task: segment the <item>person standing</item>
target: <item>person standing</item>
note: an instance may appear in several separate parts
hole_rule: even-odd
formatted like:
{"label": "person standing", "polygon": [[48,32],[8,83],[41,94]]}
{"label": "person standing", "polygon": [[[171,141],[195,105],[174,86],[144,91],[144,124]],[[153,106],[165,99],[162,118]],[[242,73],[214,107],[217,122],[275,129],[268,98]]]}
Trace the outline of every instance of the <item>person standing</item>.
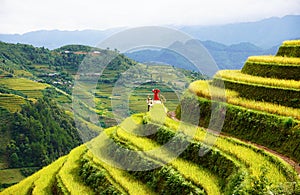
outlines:
{"label": "person standing", "polygon": [[161,103],[159,96],[159,94],[160,90],[156,88],[151,91],[154,93],[153,99],[153,103],[155,104],[156,103]]}
{"label": "person standing", "polygon": [[148,111],[150,111],[150,107],[152,106],[152,100],[150,96],[148,95],[147,101],[148,107]]}

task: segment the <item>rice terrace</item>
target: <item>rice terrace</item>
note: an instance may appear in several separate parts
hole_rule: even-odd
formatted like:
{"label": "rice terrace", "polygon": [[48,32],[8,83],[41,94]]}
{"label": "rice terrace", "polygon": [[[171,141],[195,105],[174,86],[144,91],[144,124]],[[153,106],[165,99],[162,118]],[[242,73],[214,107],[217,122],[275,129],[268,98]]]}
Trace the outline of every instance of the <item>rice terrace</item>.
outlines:
{"label": "rice terrace", "polygon": [[[83,112],[77,115],[73,112],[71,91],[76,70],[84,57],[92,50],[104,53],[117,51],[100,49],[79,45],[68,45],[58,49],[50,50],[26,45],[1,43],[0,84],[0,120],[3,125],[0,129],[0,176],[1,195],[14,194],[184,194],[300,194],[300,141],[300,40],[291,40],[283,42],[275,56],[249,56],[241,70],[221,70],[210,79],[196,72],[160,64],[152,65],[135,62],[121,53],[103,73],[103,78],[98,81],[96,88],[92,88],[92,84],[87,81],[84,87],[88,89],[82,96],[94,95],[95,108],[82,101],[78,103]],[[116,97],[112,97],[113,84],[125,69],[134,65],[141,73],[139,77],[150,81],[135,88],[129,99],[129,116],[119,124],[113,120],[113,111],[109,104]],[[221,135],[208,127],[211,119],[211,107],[214,103],[218,109],[227,108]],[[182,116],[183,108],[192,111],[196,108],[200,108],[200,117],[197,126],[188,123]],[[186,82],[190,83],[180,100],[176,100],[176,95],[171,88],[180,88]],[[221,83],[224,83],[226,102],[212,100],[210,90],[214,90],[217,97],[222,97]],[[77,128],[88,129],[86,136],[93,138],[84,144],[80,139],[80,134]],[[187,146],[177,157],[167,163],[164,156],[172,156],[183,144]],[[174,83],[174,72],[181,72],[188,80]],[[157,69],[164,70],[167,85],[160,83],[159,72],[153,73]],[[88,116],[91,111],[99,116],[99,123],[95,124]],[[211,149],[206,143],[207,136],[216,140]],[[36,56],[33,61],[24,51],[29,51]],[[5,53],[9,48],[15,48],[15,53]],[[191,140],[188,136],[193,129],[195,133]],[[137,166],[144,167],[144,171],[133,169]],[[152,95],[156,89],[158,94],[152,99]],[[199,151],[206,151],[205,155],[199,155]],[[162,148],[160,153],[154,151],[158,148]],[[127,169],[122,169],[120,165],[126,165]],[[168,143],[171,147],[162,147]],[[77,124],[72,120],[77,117]]]}

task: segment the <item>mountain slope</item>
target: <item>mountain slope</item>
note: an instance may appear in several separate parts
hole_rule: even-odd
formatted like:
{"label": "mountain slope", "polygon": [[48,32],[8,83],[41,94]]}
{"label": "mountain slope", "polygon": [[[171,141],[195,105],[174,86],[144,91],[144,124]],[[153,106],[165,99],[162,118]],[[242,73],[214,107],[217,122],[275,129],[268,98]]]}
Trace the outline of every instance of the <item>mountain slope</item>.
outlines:
{"label": "mountain slope", "polygon": [[[296,73],[294,81],[284,79],[281,74],[277,74],[276,69],[272,74],[277,76],[268,81],[268,75],[262,70],[263,77],[257,77],[251,74],[251,70],[256,66],[287,67],[287,72],[294,67],[299,67],[298,60],[299,46],[299,41],[284,42],[280,50],[286,56],[255,58],[254,63],[249,63],[250,68],[244,69],[242,73],[228,70],[230,78],[226,77],[226,71],[219,73],[211,82],[197,81],[191,84],[189,88],[190,92],[186,93],[176,111],[178,119],[183,112],[183,122],[168,118],[164,105],[158,104],[154,105],[150,112],[132,115],[116,126],[106,129],[98,136],[73,150],[67,155],[17,184],[6,189],[1,194],[98,194],[102,193],[115,194],[137,194],[135,193],[148,194],[249,194],[271,193],[278,194],[300,194],[300,183],[298,175],[291,166],[277,157],[249,143],[215,133],[213,127],[209,130],[192,125],[189,121],[194,119],[191,113],[200,111],[201,118],[196,123],[207,128],[211,115],[211,101],[207,85],[211,84],[214,90],[218,89],[220,81],[225,82],[229,99],[239,100],[243,94],[244,87],[231,87],[235,86],[248,85],[258,91],[251,93],[241,101],[249,104],[245,105],[238,105],[218,103],[216,112],[227,110],[223,131],[234,136],[261,144],[291,157],[299,162],[300,157],[299,148],[299,121],[290,117],[283,117],[267,109],[272,106],[278,108],[272,101],[279,101],[281,97],[286,97],[286,102],[290,102],[291,96],[284,90],[291,90],[297,96],[292,100],[297,102],[299,97],[297,88],[299,80]],[[121,55],[105,72],[105,82],[114,83],[118,77],[107,77],[123,63]],[[267,102],[259,101],[253,103],[250,98],[258,98],[265,88],[275,93]],[[255,109],[247,106],[260,105],[260,103],[269,103]],[[130,59],[127,63],[123,64],[124,70],[130,66]],[[152,68],[140,63],[140,68]],[[214,140],[211,149],[207,144]],[[297,103],[295,108],[291,105],[289,109],[297,109]],[[183,151],[173,158],[178,151]],[[167,77],[172,81],[171,74]],[[254,62],[250,57],[248,62]],[[135,68],[134,71],[144,70]],[[91,123],[85,126],[92,127]],[[86,113],[81,113],[83,118]],[[142,89],[147,87],[138,86]],[[142,80],[144,75],[140,74]],[[277,82],[278,78],[283,79]]]}
{"label": "mountain slope", "polygon": [[[167,164],[161,164],[164,154],[146,152],[164,144],[169,141],[174,142],[172,147],[168,148],[166,152],[175,152],[178,148],[178,142],[184,142],[185,136],[178,132],[179,123],[168,118],[164,120],[155,116],[160,107],[155,107],[150,113],[134,115],[127,119],[118,127],[114,127],[104,130],[109,138],[97,137],[88,143],[73,150],[70,154],[22,181],[18,184],[5,190],[1,194],[23,194],[39,192],[43,194],[78,194],[82,193],[89,194],[97,193],[136,194],[137,190],[142,194],[159,194],[163,193],[172,194],[187,194],[191,193],[204,194],[231,194],[236,192],[252,194],[271,191],[275,192],[298,192],[299,182],[296,175],[290,166],[268,153],[254,147],[231,138],[219,137],[212,150],[202,157],[198,156],[199,149],[205,146],[201,142],[208,132],[198,128],[193,140],[189,142],[188,148],[179,157]],[[153,165],[157,163],[163,166],[145,171],[127,171],[114,167],[111,163],[115,165],[124,161],[128,167],[145,166]],[[150,129],[156,129],[157,133],[144,137],[133,135],[134,132],[148,131]],[[182,133],[187,133],[195,127],[185,125],[186,129]],[[133,119],[136,123],[136,128],[132,128],[129,123]],[[293,181],[297,183],[295,188],[286,184]],[[109,139],[113,140],[120,148],[116,148],[115,144],[110,144]],[[145,151],[138,154],[134,151]],[[110,164],[106,163],[109,158]],[[45,180],[46,176],[51,179]],[[173,140],[176,136],[177,141]]]}
{"label": "mountain slope", "polygon": [[[300,114],[299,105],[300,90],[299,73],[300,69],[299,46],[299,40],[293,41],[285,41],[280,48],[276,56],[253,56],[248,58],[242,70],[228,70],[217,73],[214,79],[208,82],[198,81],[191,84],[189,90],[193,93],[199,96],[199,103],[202,109],[207,110],[212,103],[210,90],[220,91],[223,84],[226,88],[226,116],[223,128],[223,132],[227,133],[236,137],[260,144],[272,149],[293,159],[297,162],[300,162],[299,134]],[[207,122],[210,117],[207,113],[203,113],[200,125],[207,127]],[[180,114],[180,108],[178,107],[177,113]]]}
{"label": "mountain slope", "polygon": [[[167,105],[174,110],[178,103],[178,99],[176,95],[169,87],[177,88],[193,80],[201,78],[201,74],[184,70],[179,70],[165,66],[147,66],[136,62],[116,52],[82,45],[67,45],[54,50],[39,48],[23,44],[12,44],[0,42],[0,134],[1,138],[0,145],[0,188],[4,188],[17,182],[24,177],[32,173],[63,155],[68,153],[71,149],[83,142],[81,132],[88,129],[88,133],[84,135],[89,139],[97,135],[103,128],[91,123],[89,112],[96,113],[99,118],[99,123],[104,127],[109,127],[116,124],[115,116],[113,115],[111,103],[114,84],[119,79],[123,72],[138,74],[139,78],[134,81],[143,86],[137,87],[130,98],[130,113],[145,111],[146,107],[141,99],[146,99],[148,92],[148,88],[152,90],[154,83],[165,90],[164,96],[168,99]],[[109,63],[93,90],[95,94],[88,90],[91,85],[87,80],[86,93],[94,96],[95,108],[80,100],[82,112],[74,116],[74,108],[72,104],[72,92],[74,84],[74,80],[81,62],[89,55],[97,57],[107,53],[114,54],[115,58]],[[175,77],[179,72],[186,77],[189,81],[174,83]],[[163,78],[156,68],[164,70]],[[158,82],[164,81],[168,86]],[[76,117],[76,126],[73,118]],[[126,76],[133,76],[122,74]]]}

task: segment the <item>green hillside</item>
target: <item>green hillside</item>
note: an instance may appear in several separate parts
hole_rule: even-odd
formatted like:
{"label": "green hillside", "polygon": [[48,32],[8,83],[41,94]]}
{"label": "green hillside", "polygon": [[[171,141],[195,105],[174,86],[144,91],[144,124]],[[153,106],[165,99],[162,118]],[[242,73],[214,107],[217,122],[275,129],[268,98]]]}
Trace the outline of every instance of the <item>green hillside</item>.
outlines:
{"label": "green hillside", "polygon": [[[95,95],[94,101],[97,107],[93,108],[83,102],[83,110],[95,112],[99,115],[101,127],[109,127],[116,124],[111,106],[112,92],[115,83],[123,72],[135,66],[134,71],[140,71],[140,76],[149,81],[136,88],[130,96],[130,114],[146,111],[145,100],[154,85],[159,87],[164,91],[164,95],[168,100],[165,104],[174,111],[179,102],[178,98],[172,89],[178,89],[185,84],[202,77],[199,73],[175,69],[171,67],[161,65],[157,66],[148,66],[137,63],[121,54],[112,51],[80,45],[68,45],[51,51],[44,48],[38,48],[23,44],[11,44],[0,42],[0,138],[0,190],[17,182],[61,156],[66,154],[73,148],[82,143],[77,128],[84,129],[91,128],[90,136],[95,137],[102,128],[93,124],[85,111],[76,118],[77,122],[75,127],[74,116],[72,110],[72,90],[77,70],[83,59],[88,55],[99,55],[99,52],[117,54],[104,72],[96,87],[96,91],[89,89],[90,83],[86,82],[86,95]],[[188,81],[172,82],[179,72],[186,76]],[[163,76],[156,69],[164,70]],[[164,86],[163,82],[169,84]]]}
{"label": "green hillside", "polygon": [[[86,53],[88,48],[81,46],[65,46],[60,50],[50,51],[60,59],[65,59],[64,64],[30,64],[23,69],[33,75],[26,78],[20,78],[11,71],[10,75],[3,71],[3,78],[0,79],[3,102],[0,106],[1,122],[15,121],[13,134],[2,129],[1,150],[9,143],[9,155],[0,158],[0,166],[6,166],[3,162],[8,161],[16,167],[23,165],[34,167],[44,165],[62,155],[66,155],[16,184],[3,190],[0,194],[213,194],[300,194],[300,181],[295,167],[300,160],[300,115],[300,90],[299,75],[294,74],[299,68],[298,46],[300,41],[288,41],[280,49],[287,53],[292,50],[292,54],[282,54],[278,51],[277,56],[249,57],[241,71],[235,70],[219,71],[211,81],[199,80],[191,84],[179,103],[173,89],[181,90],[185,84],[203,76],[195,73],[163,66],[150,66],[137,63],[120,54],[109,65],[105,70],[95,89],[92,82],[85,80],[81,86],[83,90],[77,95],[84,97],[95,94],[94,102],[97,107],[91,108],[85,99],[81,99],[82,112],[75,116],[81,121],[80,128],[91,128],[96,137],[66,154],[74,145],[69,144],[77,138],[70,118],[71,112],[69,91],[71,87],[59,86],[53,87],[54,82],[70,81],[73,85],[74,71],[78,66],[80,60]],[[114,85],[118,79],[124,79],[122,85],[135,88],[129,98],[129,116],[120,124],[113,126],[112,108],[108,103],[114,99],[118,99],[118,95],[112,95]],[[168,110],[176,109],[176,116],[180,119],[183,107],[187,112],[180,121],[172,116],[163,105],[154,105],[150,112],[145,113],[145,97],[154,86],[159,87],[168,100],[165,104]],[[221,112],[226,106],[226,114],[221,136],[213,128],[208,129],[211,118],[212,104]],[[110,127],[103,130],[91,122],[88,116],[88,112],[96,112],[100,117],[99,125]],[[25,158],[30,156],[26,147],[27,140],[31,140],[32,149],[36,155],[31,158],[38,164],[26,164]],[[189,123],[193,111],[197,110],[199,105],[200,111],[199,127]],[[215,100],[222,98],[222,82],[225,86],[226,103],[212,101],[211,90],[214,90]],[[291,158],[294,162],[288,161],[278,154],[270,153],[264,146]],[[133,75],[139,75],[134,81],[139,85],[130,85],[124,81],[132,79]],[[10,178],[12,183],[22,179],[22,175],[15,174],[15,178]],[[54,77],[41,73],[46,70],[60,76]],[[11,106],[8,96],[17,101],[16,106]],[[56,132],[48,132],[46,126],[58,128]],[[277,67],[285,69],[284,74],[279,74]],[[47,151],[54,151],[58,156],[52,156]],[[52,135],[50,141],[56,143],[48,143],[49,139],[45,135]],[[11,168],[10,173],[22,171]],[[150,80],[142,85],[139,80]],[[283,48],[292,45],[297,49]],[[215,140],[211,149],[208,144]],[[72,59],[77,60],[72,67]],[[67,58],[70,51],[73,57]],[[57,102],[60,106],[51,103],[51,101]],[[268,66],[271,71],[264,71]],[[18,64],[10,58],[11,63]],[[41,146],[39,140],[46,144]],[[44,81],[33,81],[38,78]],[[22,85],[14,85],[17,81]],[[60,113],[57,117],[52,113]],[[180,80],[182,76],[188,79]],[[259,75],[252,73],[259,71]],[[30,129],[33,125],[35,130]]]}
{"label": "green hillside", "polygon": [[[100,135],[88,143],[75,149],[69,154],[22,181],[17,185],[8,188],[0,194],[129,194],[235,194],[254,194],[265,193],[269,190],[278,193],[282,192],[299,193],[299,179],[291,166],[267,152],[234,139],[221,136],[217,140],[215,147],[202,157],[198,155],[199,149],[207,147],[201,142],[208,133],[203,129],[191,126],[187,124],[181,133],[178,130],[180,123],[165,116],[165,120],[157,120],[156,113],[160,108],[156,107],[150,113],[134,115],[127,119],[119,126],[109,128],[105,130],[106,138]],[[170,153],[175,152],[178,147],[178,143],[187,141],[184,135],[194,128],[196,128],[196,133],[193,139],[189,141],[187,149],[177,158],[167,164],[164,164],[164,152],[160,153],[154,152],[150,153],[146,152],[161,146],[170,140],[177,139],[172,146],[165,152]],[[159,165],[158,168],[145,171],[126,171],[107,164],[107,160],[114,164],[127,159],[130,154],[140,161],[127,161],[127,167]],[[146,137],[137,136],[134,132],[140,132],[150,128],[155,128],[157,132]],[[113,139],[115,143],[124,149],[123,152],[114,145],[110,145],[109,139]],[[131,120],[135,121],[135,129],[129,124]],[[139,154],[133,151],[146,151]]]}
{"label": "green hillside", "polygon": [[[64,63],[71,60],[62,56],[57,52],[22,44],[11,44],[0,42],[0,138],[0,190],[13,184],[17,183],[25,177],[57,159],[59,157],[68,153],[73,148],[82,143],[73,119],[67,112],[70,108],[71,98],[67,93],[69,87],[59,86],[54,86],[52,83],[58,79],[65,82],[71,75],[57,66],[62,66],[58,62]],[[59,72],[60,76],[47,79],[42,79],[39,74],[49,74]],[[57,88],[65,90],[63,91]]]}

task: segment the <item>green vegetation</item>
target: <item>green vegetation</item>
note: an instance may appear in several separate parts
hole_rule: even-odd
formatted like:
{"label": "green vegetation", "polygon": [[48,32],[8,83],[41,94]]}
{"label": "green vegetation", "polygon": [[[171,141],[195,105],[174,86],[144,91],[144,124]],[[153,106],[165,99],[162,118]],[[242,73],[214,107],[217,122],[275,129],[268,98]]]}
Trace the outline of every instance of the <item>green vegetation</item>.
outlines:
{"label": "green vegetation", "polygon": [[[267,73],[262,73],[263,77],[251,76],[242,71],[221,71],[211,82],[197,81],[192,83],[178,106],[177,93],[186,88],[188,83],[197,79],[203,79],[202,75],[160,65],[147,65],[139,64],[118,53],[105,70],[95,89],[90,79],[84,75],[78,75],[84,82],[80,83],[80,89],[78,106],[83,110],[78,114],[72,112],[70,91],[73,86],[74,73],[85,56],[101,56],[104,52],[117,54],[112,51],[102,50],[91,52],[90,47],[75,45],[66,46],[53,51],[24,45],[13,45],[17,50],[8,53],[10,45],[2,43],[3,47],[0,51],[0,58],[4,60],[0,67],[0,95],[0,120],[5,126],[0,128],[1,138],[0,147],[0,174],[10,172],[14,173],[15,181],[0,177],[1,187],[5,188],[20,179],[21,173],[28,175],[36,169],[46,165],[58,158],[55,162],[44,168],[15,185],[3,190],[0,194],[187,194],[300,194],[300,181],[294,169],[284,161],[263,150],[241,141],[214,133],[214,126],[207,130],[187,123],[192,112],[200,108],[199,126],[207,128],[211,119],[212,102],[216,105],[214,112],[226,111],[222,132],[235,137],[260,144],[284,154],[299,162],[300,158],[300,131],[299,112],[300,93],[299,76],[292,80],[268,78]],[[104,130],[98,126],[114,126],[111,100],[119,101],[118,110],[124,103],[121,98],[122,91],[113,91],[117,80],[123,88],[133,89],[128,97],[130,101],[128,115],[139,112],[127,118],[120,124]],[[248,61],[266,66],[299,68],[298,59],[282,57],[250,57]],[[160,88],[167,101],[162,105],[154,105],[151,111],[146,113],[145,100],[149,92],[154,86]],[[73,118],[78,120],[77,129],[86,130],[92,140],[72,150],[67,156],[59,158],[81,143]],[[220,82],[224,82],[227,88],[225,92],[227,103],[213,102],[209,91],[214,90],[217,99],[222,98],[222,91],[219,87]],[[176,108],[177,119],[181,117],[182,106],[188,111],[180,122],[167,117],[166,110]],[[100,121],[95,125],[89,117],[89,112],[96,112],[100,117]],[[86,101],[92,94],[97,108],[92,108],[90,102]],[[171,159],[183,146],[187,146],[179,155]],[[9,99],[16,99],[17,103],[12,107]],[[206,144],[213,140],[214,144],[211,148]],[[117,168],[124,163],[127,170]],[[143,167],[145,171],[135,170]],[[30,59],[40,55],[36,60]],[[28,55],[29,50],[34,54]],[[207,152],[202,156],[198,154]]]}
{"label": "green vegetation", "polygon": [[[201,111],[200,126],[207,127],[210,119],[210,114],[211,100],[211,94],[209,90],[213,90],[216,95],[223,90],[218,87],[218,82],[224,82],[226,89],[225,91],[227,104],[218,103],[226,106],[226,115],[222,131],[231,135],[260,144],[286,155],[298,161],[300,160],[299,146],[298,142],[300,133],[299,116],[299,103],[300,99],[299,82],[299,74],[295,75],[295,80],[278,80],[274,78],[265,78],[248,75],[250,73],[242,71],[242,73],[238,71],[220,71],[210,84],[200,81],[191,84],[189,88],[191,92],[199,96],[198,101]],[[258,63],[273,63],[273,67],[283,67],[283,64],[290,64],[299,71],[300,69],[298,64],[299,58],[279,57],[256,57],[250,57],[245,65],[246,67],[248,61],[254,61]],[[182,104],[189,104],[192,93],[184,98]],[[282,71],[282,74],[292,75],[296,73],[289,69]],[[264,72],[266,69],[261,69],[262,76],[267,77],[268,71]],[[180,117],[180,106],[177,109],[177,116]],[[287,117],[277,116],[279,115],[284,115]],[[256,68],[253,64],[255,68],[260,69],[259,65]],[[264,113],[268,112],[272,114]]]}
{"label": "green vegetation", "polygon": [[283,46],[299,46],[300,44],[300,40],[288,40],[283,42]]}
{"label": "green vegetation", "polygon": [[254,62],[269,64],[273,64],[277,66],[282,66],[280,65],[287,66],[299,66],[300,64],[300,59],[298,57],[294,57],[276,56],[252,56],[248,57],[247,61]]}
{"label": "green vegetation", "polygon": [[34,105],[33,103],[25,104],[20,112],[14,114],[12,122],[3,127],[1,131],[8,131],[10,128],[10,141],[7,146],[6,151],[9,161],[10,167],[40,167],[48,164],[60,156],[68,153],[71,149],[80,144],[80,138],[73,122],[71,118],[67,115],[52,101],[45,98],[38,100]]}
{"label": "green vegetation", "polygon": [[80,179],[79,174],[79,170],[78,168],[81,157],[82,152],[86,150],[84,145],[81,146],[71,151],[68,156],[63,166],[59,171],[56,176],[58,178],[59,176],[61,184],[66,188],[69,193],[74,194],[91,194],[92,190],[83,184]]}
{"label": "green vegetation", "polygon": [[67,157],[61,157],[53,163],[44,168],[31,176],[26,178],[16,185],[15,185],[4,190],[4,192],[0,192],[0,194],[8,194],[12,195],[17,194],[37,194],[35,195],[42,194],[46,194],[44,195],[51,193],[52,189],[51,188],[54,182],[54,177],[56,172],[60,169],[64,162],[66,158]]}
{"label": "green vegetation", "polygon": [[285,88],[262,85],[261,85],[250,83],[231,80],[227,79],[223,79],[215,78],[213,82],[212,83],[213,85],[218,86],[219,82],[224,83],[225,87],[228,89],[238,92],[239,96],[247,99],[259,101],[264,101],[273,103],[278,104],[284,106],[295,108],[300,108],[300,90],[298,89],[289,89]]}
{"label": "green vegetation", "polygon": [[16,169],[6,169],[0,170],[0,182],[1,180],[0,187],[0,191],[3,187],[4,188],[17,183],[26,177],[21,173],[21,172],[19,168],[14,168]]}
{"label": "green vegetation", "polygon": [[[227,133],[236,137],[263,145],[267,147],[277,151],[290,157],[298,161],[300,160],[299,146],[298,143],[300,132],[299,125],[299,121],[294,120],[289,117],[282,117],[277,115],[273,115],[237,106],[226,104],[226,115],[223,127],[221,132]],[[199,98],[198,100],[201,112],[200,115],[200,126],[208,127],[210,119],[211,105],[211,101],[203,98]],[[185,97],[182,102],[185,106],[190,105],[191,99],[193,97]],[[181,114],[181,109],[179,105],[176,111],[179,118]]]}
{"label": "green vegetation", "polygon": [[277,53],[277,56],[295,57],[300,57],[300,40],[290,40],[288,41],[284,41],[282,45],[280,47]]}
{"label": "green vegetation", "polygon": [[42,90],[49,86],[49,85],[44,84],[32,81],[28,79],[22,78],[11,78],[7,79],[0,79],[0,84],[5,86],[8,88],[15,90],[22,90],[26,91],[37,90]]}
{"label": "green vegetation", "polygon": [[[225,92],[226,102],[230,104],[245,107],[250,109],[257,110],[273,114],[281,115],[289,117],[292,117],[298,120],[300,120],[300,109],[283,106],[276,104],[267,102],[251,100],[240,97],[239,98],[239,94],[235,91],[227,89],[225,89]],[[218,87],[212,85],[209,83],[211,82],[199,80],[201,81],[196,81],[190,84],[189,89],[192,93],[196,94],[197,96],[204,97],[207,99],[211,99],[212,95],[211,91],[213,91],[213,97],[216,98],[223,98],[224,96],[224,90]]]}
{"label": "green vegetation", "polygon": [[1,94],[0,92],[0,107],[1,107],[5,108],[11,112],[16,112],[21,110],[21,104],[22,106],[25,102],[24,98],[20,96],[12,94]]}
{"label": "green vegetation", "polygon": [[241,72],[245,74],[249,74],[249,75],[265,77],[283,79],[296,80],[300,80],[299,76],[300,72],[299,68],[300,64],[300,58],[295,57],[275,56],[252,56],[247,59]]}
{"label": "green vegetation", "polygon": [[[1,193],[6,194],[17,193],[25,194],[29,191],[44,194],[70,194],[77,194],[81,192],[87,194],[107,193],[112,194],[160,194],[172,194],[176,193],[187,194],[191,193],[204,194],[232,194],[239,193],[244,194],[277,193],[298,193],[300,187],[297,175],[290,166],[267,152],[232,138],[226,138],[220,135],[215,143],[215,147],[202,157],[199,156],[199,149],[207,147],[202,143],[207,133],[204,129],[186,125],[182,135],[178,132],[179,122],[167,118],[163,121],[152,121],[152,113],[134,115],[124,121],[126,123],[105,130],[107,138],[100,136],[95,138],[85,146],[83,145],[73,150],[70,154],[22,181],[18,184],[8,188]],[[143,151],[143,153],[131,153],[131,157],[136,154],[136,162],[128,161],[127,166],[137,166],[155,163],[161,164],[163,153],[148,152],[175,138],[174,144],[166,154],[177,150],[186,138],[183,134],[189,132],[192,128],[196,128],[196,134],[193,140],[189,141],[188,147],[180,156],[169,163],[152,170],[142,171],[127,171],[114,167],[113,164],[127,159],[130,151]],[[152,128],[156,128],[157,132],[146,137],[142,137],[132,134],[135,132],[148,131]],[[109,144],[108,139],[113,139],[116,145],[126,150],[122,151]],[[148,118],[148,122],[143,124],[144,118]],[[134,121],[135,125],[129,124],[129,120]],[[114,163],[108,164],[108,160]],[[294,185],[288,185],[294,182]],[[44,178],[52,178],[47,180]]]}
{"label": "green vegetation", "polygon": [[[36,48],[29,45],[19,44],[11,44],[0,42],[0,108],[1,124],[6,124],[0,127],[0,166],[7,171],[11,168],[29,166],[23,174],[27,175],[48,164],[80,143],[79,136],[73,120],[71,95],[75,75],[80,64],[86,56],[98,56],[109,53],[115,54],[116,58],[112,60],[105,70],[98,84],[96,91],[90,90],[90,82],[86,82],[87,90],[85,95],[96,94],[95,102],[97,108],[92,108],[84,102],[80,103],[87,112],[83,112],[77,117],[78,121],[77,128],[83,129],[92,129],[89,136],[94,138],[102,129],[90,121],[88,112],[95,112],[99,115],[101,126],[108,127],[116,124],[111,108],[112,92],[115,82],[120,78],[121,73],[136,65],[142,68],[132,70],[145,78],[150,78],[150,82],[136,88],[130,96],[130,113],[144,112],[147,108],[145,101],[148,94],[144,88],[151,89],[155,86],[159,86],[164,91],[163,95],[169,100],[165,104],[173,110],[179,102],[177,96],[172,90],[174,88],[178,89],[192,80],[199,79],[201,75],[197,73],[183,70],[176,70],[172,67],[160,66],[147,66],[137,63],[114,51],[105,50],[79,45],[68,45],[52,51],[44,48]],[[171,82],[176,80],[172,74],[177,71],[188,77],[188,81]],[[1,185],[7,186],[13,183],[0,180]],[[165,71],[164,77],[169,77],[167,81],[159,75]],[[62,179],[58,176],[55,181],[62,184]],[[168,85],[158,84],[157,80]],[[65,189],[63,184],[60,189]],[[148,70],[143,72],[143,68]],[[160,72],[156,69],[163,70]]]}
{"label": "green vegetation", "polygon": [[299,81],[291,80],[277,79],[273,78],[269,78],[254,76],[242,73],[240,70],[221,70],[214,76],[230,80],[238,81],[243,82],[256,84],[260,85],[271,86],[296,89],[300,89],[300,83]]}

